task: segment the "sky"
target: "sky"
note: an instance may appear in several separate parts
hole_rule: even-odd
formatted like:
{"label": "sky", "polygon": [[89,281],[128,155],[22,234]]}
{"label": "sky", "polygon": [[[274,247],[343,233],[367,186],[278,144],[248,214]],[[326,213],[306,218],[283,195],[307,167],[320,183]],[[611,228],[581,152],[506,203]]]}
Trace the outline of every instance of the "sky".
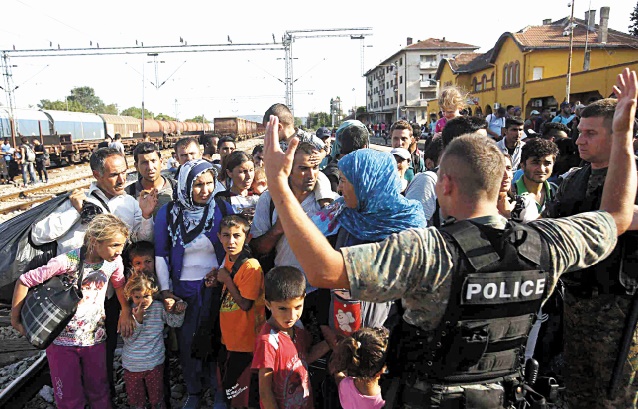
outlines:
{"label": "sky", "polygon": [[[367,71],[405,46],[407,37],[419,40],[444,37],[448,40],[476,45],[483,53],[491,48],[504,31],[516,32],[529,25],[541,25],[544,18],[559,19],[569,15],[568,1],[542,0],[502,3],[508,6],[492,6],[476,1],[458,0],[454,2],[405,0],[400,2],[284,1],[219,1],[111,0],[104,2],[65,0],[2,0],[3,21],[0,27],[0,50],[49,49],[52,42],[54,48],[95,48],[134,46],[143,42],[145,47],[180,45],[180,37],[190,45],[240,43],[273,43],[273,34],[280,47],[283,34],[289,30],[322,30],[338,28],[371,28],[365,40],[353,40],[348,37],[297,38],[292,44],[295,116],[304,117],[310,112],[328,112],[331,98],[341,97],[344,112],[351,107],[365,105],[365,81],[361,71]],[[116,103],[120,110],[133,106],[140,106],[143,98],[148,111],[177,116],[181,121],[202,114],[207,118],[246,115],[262,115],[271,104],[285,101],[283,49],[230,52],[162,53],[156,57],[157,64],[147,55],[48,57],[18,57],[20,53],[9,52],[12,67],[16,106],[22,107],[35,106],[42,99],[63,100],[73,87],[90,85],[105,103]],[[575,17],[582,18],[588,8],[597,10],[597,24],[602,6],[611,6],[609,28],[628,32],[630,14],[636,5],[636,0],[575,0]],[[0,95],[0,103],[7,105],[5,95]],[[165,82],[159,89],[152,84]],[[302,33],[310,36],[324,33]]]}

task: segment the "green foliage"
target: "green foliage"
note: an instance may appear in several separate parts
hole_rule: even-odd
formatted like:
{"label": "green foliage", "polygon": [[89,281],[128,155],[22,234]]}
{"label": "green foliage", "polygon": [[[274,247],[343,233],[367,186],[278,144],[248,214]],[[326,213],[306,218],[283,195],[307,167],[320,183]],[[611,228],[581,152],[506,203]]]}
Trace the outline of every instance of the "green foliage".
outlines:
{"label": "green foliage", "polygon": [[154,119],[158,120],[169,121],[176,121],[176,119],[175,118],[165,114],[159,113],[160,114],[156,115]]}
{"label": "green foliage", "polygon": [[70,102],[76,102],[86,110],[83,112],[101,113],[103,110],[105,105],[103,101],[99,97],[95,95],[95,92],[93,88],[86,86],[81,87],[76,87],[71,90],[71,95],[66,98]]}
{"label": "green foliage", "polygon": [[63,100],[59,100],[53,101],[46,99],[41,100],[38,106],[41,109],[67,111],[78,112],[111,114],[116,115],[118,111],[116,104],[110,104],[106,105],[95,93],[94,89],[87,86],[71,88],[70,95]]}
{"label": "green foliage", "polygon": [[[142,111],[141,108],[135,107],[130,107],[120,112],[120,115],[127,116],[135,117],[136,118],[141,119],[142,115]],[[150,119],[154,117],[154,114],[146,109],[145,108],[144,113],[145,119]]]}
{"label": "green foliage", "polygon": [[329,127],[332,125],[331,118],[329,114],[324,112],[311,112],[308,114],[306,126],[312,129],[316,129],[324,126]]}
{"label": "green foliage", "polygon": [[303,123],[301,119],[302,118],[296,117],[294,119],[294,125],[295,127],[299,127],[299,126],[303,125]]}
{"label": "green foliage", "polygon": [[633,35],[638,37],[638,2],[630,16],[630,21],[631,23],[629,27],[629,34]]}
{"label": "green foliage", "polygon": [[46,110],[57,110],[61,111],[82,112],[87,112],[84,107],[80,105],[77,101],[61,101],[59,100],[53,101],[46,99],[42,99],[38,105],[37,103],[38,108]]}
{"label": "green foliage", "polygon": [[185,122],[205,123],[209,123],[211,122],[202,115],[198,115],[190,119],[186,119]]}

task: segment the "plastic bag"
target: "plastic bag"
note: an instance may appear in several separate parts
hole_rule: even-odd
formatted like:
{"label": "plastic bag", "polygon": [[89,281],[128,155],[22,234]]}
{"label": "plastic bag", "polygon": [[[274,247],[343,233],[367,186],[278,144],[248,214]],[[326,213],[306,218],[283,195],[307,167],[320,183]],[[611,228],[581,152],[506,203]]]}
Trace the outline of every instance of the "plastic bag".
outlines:
{"label": "plastic bag", "polygon": [[[0,287],[12,286],[16,279],[23,273],[46,264],[51,258],[56,256],[57,246],[56,241],[39,246],[35,245],[31,239],[31,229],[33,225],[50,215],[70,196],[70,192],[53,198],[42,204],[23,213],[18,216],[0,224]],[[0,298],[5,298],[3,290]]]}

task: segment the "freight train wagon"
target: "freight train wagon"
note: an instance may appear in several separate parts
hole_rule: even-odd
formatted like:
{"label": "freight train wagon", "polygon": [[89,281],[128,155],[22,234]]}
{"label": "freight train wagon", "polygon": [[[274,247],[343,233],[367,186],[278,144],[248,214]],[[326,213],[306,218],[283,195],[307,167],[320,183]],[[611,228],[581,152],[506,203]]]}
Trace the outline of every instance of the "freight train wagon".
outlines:
{"label": "freight train wagon", "polygon": [[260,123],[236,117],[226,117],[222,118],[214,118],[214,133],[220,136],[232,136],[239,140],[248,139],[265,133],[265,127]]}

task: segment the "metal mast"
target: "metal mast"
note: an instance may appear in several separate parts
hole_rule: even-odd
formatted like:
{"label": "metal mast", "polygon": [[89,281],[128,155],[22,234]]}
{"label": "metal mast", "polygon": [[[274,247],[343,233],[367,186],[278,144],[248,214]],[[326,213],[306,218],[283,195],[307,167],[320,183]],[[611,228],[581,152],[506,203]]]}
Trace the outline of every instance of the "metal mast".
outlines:
{"label": "metal mast", "polygon": [[4,81],[4,89],[6,97],[8,107],[9,107],[11,134],[14,147],[16,146],[15,141],[15,137],[18,133],[17,124],[14,120],[15,98],[14,92],[17,87],[14,86],[12,74],[12,66],[9,59],[7,52],[3,52],[2,56],[2,60]]}
{"label": "metal mast", "polygon": [[293,89],[294,83],[293,79],[292,48],[292,44],[294,40],[293,35],[289,32],[285,32],[285,33],[282,39],[282,45],[284,46],[285,54],[285,103],[290,109],[294,117],[293,104]]}
{"label": "metal mast", "polygon": [[[373,30],[367,26],[362,28],[345,28],[323,29],[289,30],[284,33],[282,40],[282,45],[284,46],[285,54],[286,73],[285,82],[286,91],[285,98],[286,104],[294,115],[294,97],[293,88],[295,80],[293,77],[293,65],[292,44],[296,39],[305,38],[347,37],[354,39],[362,39],[373,34],[365,32]],[[333,32],[338,32],[335,34],[330,34]],[[311,34],[303,34],[305,33],[313,33]]]}

